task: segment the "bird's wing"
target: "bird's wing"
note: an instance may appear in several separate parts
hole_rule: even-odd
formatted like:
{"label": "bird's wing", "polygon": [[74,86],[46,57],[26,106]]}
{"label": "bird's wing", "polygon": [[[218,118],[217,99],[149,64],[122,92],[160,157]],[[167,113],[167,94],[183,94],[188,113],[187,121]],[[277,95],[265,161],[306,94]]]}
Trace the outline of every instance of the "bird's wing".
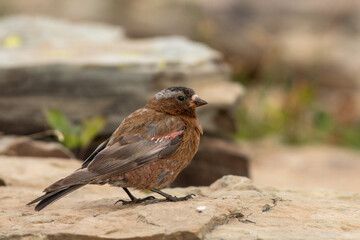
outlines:
{"label": "bird's wing", "polygon": [[95,155],[91,155],[93,159],[88,161],[83,164],[84,168],[79,169],[70,175],[54,183],[43,191],[48,192],[62,189],[77,184],[86,184],[91,182],[96,179],[106,178],[107,175],[111,175],[115,173],[120,175],[132,170],[148,162],[169,156],[177,150],[181,142],[184,133],[185,127],[184,123],[180,117],[166,117],[165,120],[149,122],[138,122],[145,126],[142,133],[138,129],[134,135],[129,132],[125,132],[129,135],[115,136],[111,137],[107,146],[101,145],[94,151]]}
{"label": "bird's wing", "polygon": [[88,165],[94,158],[97,154],[105,148],[109,141],[109,139],[101,143],[83,163],[81,167],[82,168],[86,168]]}
{"label": "bird's wing", "polygon": [[167,117],[166,119],[155,123],[147,123],[147,130],[143,133],[132,134],[119,137],[113,141],[112,145],[108,145],[105,149],[99,152],[89,164],[87,168],[89,172],[96,173],[100,175],[116,172],[121,174],[136,168],[149,161],[167,157],[176,151],[181,142],[185,128],[184,122],[179,117]]}
{"label": "bird's wing", "polygon": [[89,172],[95,173],[99,175],[103,175],[110,174],[116,171],[119,175],[136,168],[147,162],[158,159],[166,157],[172,154],[178,147],[181,141],[184,130],[180,130],[172,134],[176,135],[174,134],[178,135],[172,139],[168,139],[160,140],[156,139],[152,140],[148,139],[124,145],[115,144],[105,149],[97,155],[87,168]]}

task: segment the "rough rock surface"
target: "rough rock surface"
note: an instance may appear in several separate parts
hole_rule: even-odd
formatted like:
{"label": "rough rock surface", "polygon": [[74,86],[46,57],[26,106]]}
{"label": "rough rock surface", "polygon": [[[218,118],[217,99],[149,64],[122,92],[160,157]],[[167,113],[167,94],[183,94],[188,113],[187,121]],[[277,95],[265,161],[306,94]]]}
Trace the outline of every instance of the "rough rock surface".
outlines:
{"label": "rough rock surface", "polygon": [[[0,239],[130,239],[246,239],[360,239],[360,222],[357,211],[360,207],[360,198],[359,194],[328,190],[298,191],[280,191],[273,188],[259,188],[251,183],[249,179],[243,177],[225,176],[208,187],[197,187],[166,189],[166,191],[179,196],[191,192],[197,194],[196,198],[185,202],[131,205],[130,206],[114,205],[115,200],[126,197],[122,190],[104,186],[87,186],[73,193],[41,212],[34,212],[32,207],[25,206],[26,203],[39,195],[42,188],[80,165],[77,161],[66,161],[55,159],[44,160],[33,158],[0,157],[0,177],[4,177],[10,186],[0,187]],[[139,197],[145,194],[134,191]]]}
{"label": "rough rock surface", "polygon": [[68,158],[74,158],[74,154],[69,150],[62,145],[58,143],[52,142],[46,142],[34,140],[28,137],[20,136],[22,137],[16,136],[0,136],[0,155],[17,156],[45,157]]}
{"label": "rough rock surface", "polygon": [[230,70],[224,62],[220,53],[202,44],[193,42],[181,37],[172,36],[134,40],[126,38],[119,27],[89,23],[74,23],[60,20],[37,17],[14,16],[0,19],[0,36],[2,40],[0,48],[0,111],[5,114],[0,115],[0,131],[19,134],[30,133],[43,130],[46,126],[44,111],[51,108],[56,108],[62,111],[71,119],[77,121],[96,115],[106,116],[108,123],[103,134],[108,135],[116,128],[121,120],[133,111],[143,106],[156,91],[172,85],[182,85],[191,87],[211,104],[200,110],[201,123],[206,131],[219,132],[232,130],[236,127],[234,114],[237,102],[242,93],[241,85],[230,82]]}

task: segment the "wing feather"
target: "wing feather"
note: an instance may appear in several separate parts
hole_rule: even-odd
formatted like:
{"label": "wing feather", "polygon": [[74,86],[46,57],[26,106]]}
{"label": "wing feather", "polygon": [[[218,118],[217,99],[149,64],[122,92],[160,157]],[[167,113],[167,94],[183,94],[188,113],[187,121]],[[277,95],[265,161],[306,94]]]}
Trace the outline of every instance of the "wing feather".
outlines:
{"label": "wing feather", "polygon": [[105,149],[97,155],[94,159],[88,166],[88,171],[101,175],[117,172],[121,174],[136,168],[140,165],[154,159],[159,158],[161,152],[169,146],[171,141],[170,140],[166,140],[159,142],[148,140],[144,140],[124,145],[115,144]]}
{"label": "wing feather", "polygon": [[[117,136],[121,132],[122,126],[129,120],[125,119],[111,138],[112,139],[112,144],[108,146],[97,154],[88,166],[89,171],[100,175],[107,174],[114,172],[121,174],[136,168],[147,162],[168,156],[176,151],[181,142],[185,126],[182,119],[174,116],[170,117],[164,114],[155,113],[152,115],[155,119],[146,124],[142,132],[138,132],[135,134],[130,134],[126,132],[121,136]],[[172,138],[170,137],[172,133],[180,132],[182,133]],[[131,117],[136,123],[136,115]],[[125,126],[124,129],[128,129]]]}

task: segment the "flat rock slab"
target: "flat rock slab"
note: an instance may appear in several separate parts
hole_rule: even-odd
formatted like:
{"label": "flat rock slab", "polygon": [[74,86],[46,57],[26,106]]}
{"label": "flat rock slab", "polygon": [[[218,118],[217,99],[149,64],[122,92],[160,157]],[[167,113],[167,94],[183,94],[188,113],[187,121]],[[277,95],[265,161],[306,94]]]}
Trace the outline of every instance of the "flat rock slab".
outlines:
{"label": "flat rock slab", "polygon": [[[40,212],[35,212],[32,207],[24,206],[27,202],[40,195],[41,189],[65,174],[80,166],[80,162],[73,160],[48,159],[0,157],[0,177],[7,181],[7,186],[0,188],[0,239],[142,239],[305,239],[360,239],[360,221],[359,217],[360,201],[360,194],[340,192],[330,190],[306,191],[281,191],[271,188],[259,188],[253,185],[249,179],[243,177],[225,176],[208,187],[197,187],[165,189],[166,192],[179,196],[194,192],[198,197],[185,202],[131,205],[125,206],[113,204],[120,198],[127,198],[121,189],[104,186],[87,186],[69,195]],[[137,196],[147,195],[134,190]]]}

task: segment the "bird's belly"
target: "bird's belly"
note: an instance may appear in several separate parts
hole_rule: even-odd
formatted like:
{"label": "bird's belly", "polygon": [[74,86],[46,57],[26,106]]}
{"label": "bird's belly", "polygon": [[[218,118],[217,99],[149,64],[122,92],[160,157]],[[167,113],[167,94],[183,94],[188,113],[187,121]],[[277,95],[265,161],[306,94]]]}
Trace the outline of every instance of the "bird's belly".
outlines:
{"label": "bird's belly", "polygon": [[108,181],[108,183],[114,186],[131,187],[139,189],[162,188],[174,181],[177,176],[183,168],[190,162],[186,159],[179,160],[169,159],[159,159],[159,160],[146,164],[136,169],[130,171],[122,175],[111,177]]}

